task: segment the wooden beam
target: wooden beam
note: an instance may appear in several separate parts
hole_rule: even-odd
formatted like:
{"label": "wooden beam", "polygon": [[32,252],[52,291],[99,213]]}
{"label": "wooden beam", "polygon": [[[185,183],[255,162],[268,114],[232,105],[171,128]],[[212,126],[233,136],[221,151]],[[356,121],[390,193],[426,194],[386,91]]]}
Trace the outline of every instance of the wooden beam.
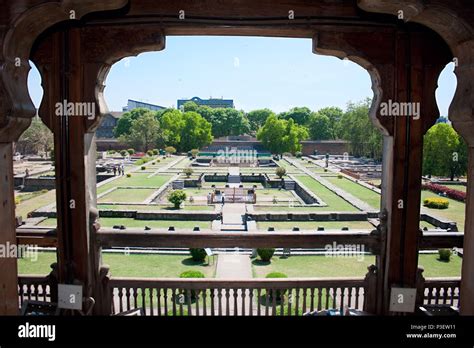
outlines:
{"label": "wooden beam", "polygon": [[18,293],[17,286],[18,282],[17,267],[17,257],[8,255],[11,246],[16,248],[16,232],[14,189],[13,166],[13,154],[12,143],[0,143],[0,198],[1,202],[0,213],[0,246],[6,254],[0,256],[0,315],[18,315]]}
{"label": "wooden beam", "polygon": [[378,253],[380,248],[379,238],[376,234],[369,232],[317,232],[313,233],[305,232],[254,232],[234,233],[212,232],[151,232],[136,229],[121,231],[106,229],[101,229],[97,234],[97,240],[103,248],[110,247],[152,247],[201,248],[210,247],[214,248],[227,247],[234,247],[257,248],[267,247],[320,248],[339,246],[360,247],[359,251]]}

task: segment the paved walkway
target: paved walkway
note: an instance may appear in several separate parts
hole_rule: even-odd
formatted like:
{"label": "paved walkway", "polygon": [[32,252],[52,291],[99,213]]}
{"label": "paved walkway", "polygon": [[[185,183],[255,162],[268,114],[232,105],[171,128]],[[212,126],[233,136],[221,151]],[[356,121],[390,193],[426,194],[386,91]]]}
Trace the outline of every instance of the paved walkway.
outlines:
{"label": "paved walkway", "polygon": [[[221,279],[230,279],[234,280],[241,279],[251,279],[252,275],[251,260],[249,255],[231,254],[219,254],[218,256],[216,274],[216,278]],[[243,298],[240,291],[231,289],[229,292],[230,301],[222,301],[221,306],[222,313],[228,313],[233,316],[237,310],[238,315],[242,315],[243,310],[248,316],[250,311],[250,298],[248,295]],[[214,303],[217,309],[219,305],[219,303],[217,296]],[[255,312],[256,304],[255,299],[254,298],[252,307]],[[222,299],[226,298],[225,290],[222,290]],[[234,291],[237,291],[237,295],[235,299],[234,295]]]}
{"label": "paved walkway", "polygon": [[243,223],[243,218],[246,213],[246,205],[244,204],[232,203],[226,203],[228,204],[224,204],[222,208],[223,224],[238,225],[242,225]]}
{"label": "paved walkway", "polygon": [[251,260],[249,255],[235,254],[219,254],[217,261],[216,278],[227,279],[247,279],[252,278]]}

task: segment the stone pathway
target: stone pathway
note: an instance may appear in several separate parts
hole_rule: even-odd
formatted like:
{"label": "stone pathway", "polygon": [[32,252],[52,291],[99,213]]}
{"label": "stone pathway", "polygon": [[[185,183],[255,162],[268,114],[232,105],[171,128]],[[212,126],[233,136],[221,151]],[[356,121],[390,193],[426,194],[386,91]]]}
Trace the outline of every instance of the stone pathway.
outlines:
{"label": "stone pathway", "polygon": [[246,205],[244,204],[232,203],[227,203],[222,206],[222,208],[223,224],[236,225],[242,225],[243,223],[243,219],[246,213]]}
{"label": "stone pathway", "polygon": [[[217,261],[216,278],[221,279],[230,279],[234,280],[243,279],[251,279],[252,275],[251,260],[249,255],[233,254],[219,254]],[[245,315],[249,315],[250,307],[250,297],[247,295],[244,299],[239,291],[237,291],[237,298],[234,297],[234,290],[229,290],[229,298],[231,299],[228,304],[230,308],[227,308],[227,302],[223,300],[221,304],[222,308],[222,313],[228,313],[233,316],[236,310],[237,310],[238,315],[242,315],[242,311],[245,311]],[[214,303],[217,309],[218,307],[218,299],[216,298]],[[252,308],[256,309],[256,302],[254,299]],[[222,290],[222,298],[225,299],[225,290]]]}

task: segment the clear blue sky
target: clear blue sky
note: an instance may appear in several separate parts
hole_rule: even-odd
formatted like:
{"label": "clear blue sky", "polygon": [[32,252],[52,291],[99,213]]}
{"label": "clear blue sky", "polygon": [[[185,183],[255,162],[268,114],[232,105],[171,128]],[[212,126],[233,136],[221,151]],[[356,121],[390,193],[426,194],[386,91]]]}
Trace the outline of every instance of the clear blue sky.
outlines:
{"label": "clear blue sky", "polygon": [[[314,110],[328,106],[338,106],[344,109],[348,101],[359,101],[372,96],[371,83],[368,73],[355,63],[342,61],[336,58],[316,55],[312,53],[312,40],[306,39],[264,38],[250,37],[166,37],[166,47],[164,51],[148,53],[122,60],[114,65],[107,78],[105,96],[110,111],[120,111],[130,98],[168,107],[175,106],[177,99],[197,96],[203,98],[215,97],[220,98],[233,99],[237,108],[247,111],[267,107],[277,112],[285,111],[295,106],[306,106]],[[440,79],[437,97],[441,115],[446,115],[455,90],[456,82],[452,64],[445,69]],[[34,68],[29,77],[30,95],[38,107],[42,94],[38,72]]]}

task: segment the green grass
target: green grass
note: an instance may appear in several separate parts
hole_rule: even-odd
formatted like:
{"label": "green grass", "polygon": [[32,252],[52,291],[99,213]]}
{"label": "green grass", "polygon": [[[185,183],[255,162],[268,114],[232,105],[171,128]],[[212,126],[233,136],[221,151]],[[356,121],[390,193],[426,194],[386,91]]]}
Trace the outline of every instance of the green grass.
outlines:
{"label": "green grass", "polygon": [[138,202],[142,202],[153,194],[157,190],[153,189],[141,189],[137,188],[131,189],[119,188],[101,197],[98,201],[101,202],[115,202],[119,203]]}
{"label": "green grass", "polygon": [[46,193],[37,195],[37,196],[22,202],[17,206],[15,212],[16,216],[22,216],[23,220],[27,218],[28,213],[36,210],[47,205],[55,202],[55,197],[56,191],[52,190]]}
{"label": "green grass", "polygon": [[[145,226],[153,228],[157,228],[166,229],[171,226],[173,226],[178,229],[191,229],[195,227],[199,227],[202,229],[211,229],[211,221],[198,221],[176,220],[136,220],[132,218],[100,218],[100,226],[107,228],[111,228],[116,225],[122,225],[128,228],[145,228]],[[56,226],[56,219],[50,218],[40,223],[39,226],[52,227]]]}
{"label": "green grass", "polygon": [[[252,265],[254,277],[258,278],[262,278],[271,272],[281,272],[286,274],[289,278],[304,277],[363,277],[367,272],[367,267],[375,262],[375,257],[370,255],[365,255],[358,257],[327,257],[322,254],[317,256],[291,256],[287,258],[273,257],[270,263],[264,263],[258,259],[252,260]],[[419,254],[419,265],[425,269],[424,274],[425,277],[441,277],[460,276],[462,259],[457,256],[452,256],[451,261],[447,262],[438,261],[438,254]]]}
{"label": "green grass", "polygon": [[368,204],[374,209],[378,210],[380,207],[381,195],[376,192],[371,190],[348,179],[344,178],[339,179],[338,177],[332,177],[330,178],[326,178],[329,182],[345,191]]}
{"label": "green grass", "polygon": [[186,204],[184,208],[179,209],[175,209],[172,205],[158,205],[154,204],[140,205],[128,205],[119,204],[115,205],[98,205],[99,210],[118,210],[155,211],[159,210],[176,211],[214,211],[215,207],[212,205],[194,205]]}
{"label": "green grass", "polygon": [[274,221],[270,222],[264,221],[266,222],[258,222],[257,225],[258,229],[262,230],[266,230],[270,227],[274,227],[277,231],[280,230],[290,230],[294,227],[298,227],[302,230],[311,230],[315,232],[319,226],[324,227],[327,231],[328,229],[335,230],[341,230],[341,228],[347,226],[351,230],[369,229],[372,230],[376,228],[367,221],[300,221]]}
{"label": "green grass", "polygon": [[120,178],[113,181],[97,188],[97,194],[100,194],[114,187],[135,187],[139,186],[146,187],[160,188],[164,184],[171,179],[171,175],[165,175],[159,174],[149,178],[147,177],[151,174],[145,173],[136,172],[132,173],[130,179],[125,175]]}
{"label": "green grass", "polygon": [[464,231],[465,215],[465,203],[461,202],[445,197],[449,201],[449,205],[448,209],[438,209],[428,208],[423,206],[423,199],[431,197],[439,197],[438,195],[429,191],[422,191],[421,196],[421,200],[422,208],[431,215],[436,216],[443,219],[457,222],[457,224],[459,231]]}
{"label": "green grass", "polygon": [[[119,277],[178,277],[183,272],[189,270],[198,270],[205,274],[206,277],[213,278],[215,275],[215,263],[211,265],[207,265],[207,263],[196,263],[187,255],[175,255],[141,254],[109,253],[103,253],[103,263],[110,266],[112,276]],[[56,261],[56,256],[54,252],[39,252],[37,261],[34,262],[26,259],[20,259],[18,263],[18,268],[19,274],[48,274],[51,270],[50,265]]]}
{"label": "green grass", "polygon": [[324,186],[314,179],[305,175],[299,175],[295,177],[299,181],[310,190],[324,201],[328,206],[324,207],[318,208],[318,210],[331,211],[358,211],[358,209],[346,201]]}
{"label": "green grass", "polygon": [[280,272],[285,273],[289,278],[304,277],[363,277],[367,272],[367,267],[375,262],[375,257],[370,255],[364,255],[360,257],[327,257],[323,255],[315,256],[291,256],[287,258],[273,257],[270,263],[261,262],[258,258],[252,261],[253,273],[255,278],[264,278],[269,272]]}

